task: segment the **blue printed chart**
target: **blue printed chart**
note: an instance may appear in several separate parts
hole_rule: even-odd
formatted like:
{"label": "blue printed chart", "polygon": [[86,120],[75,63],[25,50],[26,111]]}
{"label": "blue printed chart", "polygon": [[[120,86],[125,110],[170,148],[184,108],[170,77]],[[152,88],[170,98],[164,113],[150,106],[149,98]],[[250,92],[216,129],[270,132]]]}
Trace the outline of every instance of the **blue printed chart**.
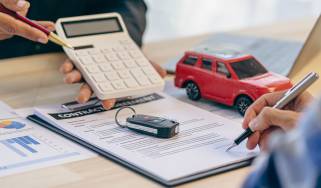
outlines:
{"label": "blue printed chart", "polygon": [[0,121],[0,128],[9,129],[21,129],[26,126],[25,125],[25,124],[18,121],[7,120],[4,120]]}
{"label": "blue printed chart", "polygon": [[[40,143],[29,136],[24,136],[20,137],[12,138],[4,140],[3,140],[0,142],[13,152],[22,157],[27,157],[26,151],[30,153],[37,153],[38,151],[33,148],[32,145],[39,145]],[[16,145],[20,146],[21,149],[22,147],[25,151],[22,150],[17,147]]]}
{"label": "blue printed chart", "polygon": [[39,164],[63,159],[68,158],[75,156],[79,156],[81,154],[74,150],[54,141],[50,140],[44,136],[37,135],[39,136],[33,135],[24,135],[26,136],[21,136],[0,140],[0,150],[1,154],[0,167],[0,175],[2,171],[7,171],[12,169],[28,167],[39,163]]}
{"label": "blue printed chart", "polygon": [[[86,159],[95,156],[93,153],[70,141],[57,135],[50,131],[20,117],[15,111],[5,104],[0,101],[0,177],[4,176],[28,171],[60,164]],[[23,114],[22,117],[25,117],[33,112],[32,108],[28,109],[20,109],[19,114]]]}
{"label": "blue printed chart", "polygon": [[34,127],[27,129],[22,129],[27,125],[21,121],[6,120],[4,121],[0,121],[0,130],[10,130],[10,132],[1,132],[6,134],[0,134],[0,176],[3,176],[11,174],[44,167],[87,158],[92,156],[88,151],[72,143],[66,142],[66,140],[42,128]]}

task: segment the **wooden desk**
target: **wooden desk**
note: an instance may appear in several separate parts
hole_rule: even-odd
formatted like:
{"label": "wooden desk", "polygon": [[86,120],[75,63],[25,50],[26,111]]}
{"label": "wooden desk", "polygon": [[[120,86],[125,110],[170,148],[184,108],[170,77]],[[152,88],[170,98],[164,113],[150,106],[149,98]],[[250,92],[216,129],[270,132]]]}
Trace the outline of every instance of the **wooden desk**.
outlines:
{"label": "wooden desk", "polygon": [[[8,103],[15,108],[54,103],[60,103],[72,100],[78,91],[79,85],[69,86],[62,83],[62,76],[58,73],[58,68],[65,58],[64,54],[48,54],[42,55],[4,60],[0,61],[0,99]],[[58,187],[66,188],[81,187],[85,188],[90,187],[161,187],[160,185],[121,166],[102,157],[98,157],[90,159],[63,165],[46,168],[20,174],[0,178],[0,188],[8,187],[12,188],[17,187],[31,188]],[[145,52],[150,59],[159,63],[163,63],[195,45],[208,36],[208,35],[199,36],[147,44],[144,49]],[[302,41],[306,34],[312,26],[313,22],[309,21],[299,21],[294,23],[280,24],[257,28],[252,28],[242,31],[236,32],[246,34],[300,40]],[[248,167],[182,185],[181,187],[239,187],[250,170]],[[321,73],[318,63],[321,59],[321,54],[303,68],[294,78],[297,79],[306,72],[310,70],[316,70]],[[311,90],[315,95],[321,87],[319,84]]]}

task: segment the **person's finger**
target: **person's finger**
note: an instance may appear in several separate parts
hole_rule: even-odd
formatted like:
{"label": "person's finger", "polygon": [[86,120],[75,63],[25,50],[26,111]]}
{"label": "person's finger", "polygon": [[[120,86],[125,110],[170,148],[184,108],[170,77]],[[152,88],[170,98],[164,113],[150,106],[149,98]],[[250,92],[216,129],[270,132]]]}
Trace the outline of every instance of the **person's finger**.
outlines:
{"label": "person's finger", "polygon": [[267,151],[268,149],[268,144],[270,139],[271,133],[278,130],[279,130],[280,132],[281,128],[273,126],[266,130],[262,132],[261,132],[260,136],[259,143],[258,143],[261,150],[262,151]]}
{"label": "person's finger", "polygon": [[3,40],[8,39],[12,37],[12,35],[9,35],[0,33],[0,40]]}
{"label": "person's finger", "polygon": [[164,69],[159,65],[157,63],[151,62],[151,63],[155,69],[162,78],[164,78],[167,74],[166,70]]}
{"label": "person's finger", "polygon": [[257,116],[264,107],[269,106],[273,106],[283,95],[286,91],[281,91],[279,92],[269,93],[262,96],[258,99],[251,105],[249,107],[246,111],[242,125],[242,126],[244,129],[248,128],[249,124],[250,121]]}
{"label": "person's finger", "polygon": [[305,92],[303,93],[290,102],[285,108],[286,109],[287,109],[299,112],[303,111],[313,100],[314,99],[312,95],[308,92]]}
{"label": "person's finger", "polygon": [[5,7],[13,11],[17,12],[24,11],[30,7],[30,3],[28,1],[22,0],[0,0],[0,3]]}
{"label": "person's finger", "polygon": [[79,94],[76,99],[79,103],[83,104],[87,102],[90,98],[92,94],[92,91],[88,84],[84,83],[81,87],[79,93]]}
{"label": "person's finger", "polygon": [[62,65],[61,65],[59,70],[62,74],[66,74],[72,72],[74,68],[74,66],[70,59],[66,59]]}
{"label": "person's finger", "polygon": [[246,145],[248,149],[252,150],[253,149],[259,144],[260,138],[260,132],[255,132],[248,138],[247,143],[247,145]]}
{"label": "person's finger", "polygon": [[0,14],[0,30],[2,34],[15,35],[17,35],[33,41],[36,41],[44,44],[48,42],[48,38],[46,34],[39,30],[30,26],[27,24],[8,15],[1,13]]}
{"label": "person's finger", "polygon": [[64,80],[65,83],[70,84],[79,83],[82,79],[81,73],[78,70],[75,70],[71,71],[72,72],[66,74]]}
{"label": "person's finger", "polygon": [[284,130],[289,130],[293,128],[296,124],[299,117],[299,113],[292,111],[285,110],[281,110],[270,107],[264,107],[258,116],[256,117],[249,123],[249,127],[254,131],[262,131],[272,126],[277,126],[283,129]]}
{"label": "person's finger", "polygon": [[37,23],[44,27],[48,30],[52,32],[55,31],[55,24],[53,22],[47,21],[36,21],[36,23]]}
{"label": "person's finger", "polygon": [[116,99],[109,99],[107,100],[103,100],[102,103],[103,107],[107,110],[111,109],[115,104],[116,103]]}

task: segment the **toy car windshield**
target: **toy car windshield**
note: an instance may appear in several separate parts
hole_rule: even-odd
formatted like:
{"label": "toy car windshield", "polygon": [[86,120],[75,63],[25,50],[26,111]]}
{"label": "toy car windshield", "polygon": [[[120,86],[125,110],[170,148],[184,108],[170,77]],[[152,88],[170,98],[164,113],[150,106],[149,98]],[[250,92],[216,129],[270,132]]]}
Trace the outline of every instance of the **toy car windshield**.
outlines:
{"label": "toy car windshield", "polygon": [[231,63],[231,66],[237,75],[239,79],[244,79],[260,75],[264,74],[268,72],[264,67],[253,58],[233,63]]}

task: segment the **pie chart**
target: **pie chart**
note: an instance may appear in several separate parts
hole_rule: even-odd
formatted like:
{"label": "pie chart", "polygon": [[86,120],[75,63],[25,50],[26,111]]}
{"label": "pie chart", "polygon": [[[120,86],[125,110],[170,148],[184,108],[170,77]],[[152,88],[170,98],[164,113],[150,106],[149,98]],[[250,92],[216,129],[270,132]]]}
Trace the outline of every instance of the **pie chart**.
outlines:
{"label": "pie chart", "polygon": [[0,128],[9,129],[20,129],[26,126],[25,125],[25,124],[15,121],[7,120],[4,120],[0,121]]}

